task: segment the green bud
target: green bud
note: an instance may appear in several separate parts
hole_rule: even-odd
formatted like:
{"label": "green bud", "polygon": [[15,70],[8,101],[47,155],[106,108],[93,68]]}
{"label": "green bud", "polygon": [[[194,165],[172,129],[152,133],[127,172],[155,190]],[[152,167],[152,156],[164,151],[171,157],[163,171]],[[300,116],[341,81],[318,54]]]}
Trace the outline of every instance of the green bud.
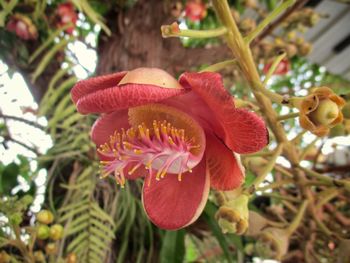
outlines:
{"label": "green bud", "polygon": [[289,244],[289,235],[286,230],[273,227],[268,227],[261,232],[258,237],[258,241],[256,242],[255,249],[257,253],[260,257],[265,258],[280,260],[287,253]]}
{"label": "green bud", "polygon": [[49,224],[53,222],[54,218],[53,214],[50,211],[46,210],[41,210],[37,215],[37,221],[38,221],[43,224]]}
{"label": "green bud", "polygon": [[33,253],[35,260],[35,262],[41,262],[39,263],[43,262],[46,262],[44,253],[41,251],[36,251]]}
{"label": "green bud", "polygon": [[337,118],[339,113],[339,109],[338,105],[334,102],[328,99],[324,100],[321,100],[315,111],[311,112],[310,114],[310,118],[315,124],[320,125],[324,125],[328,126],[329,125]]}
{"label": "green bud", "polygon": [[20,212],[17,212],[13,213],[13,214],[9,216],[9,222],[14,225],[18,225],[22,223],[23,217],[22,219],[22,214]]}
{"label": "green bud", "polygon": [[53,240],[58,240],[62,238],[63,234],[63,229],[62,225],[56,224],[50,227],[50,238]]}
{"label": "green bud", "polygon": [[42,240],[47,239],[50,235],[50,228],[46,225],[41,225],[37,226],[37,238]]}
{"label": "green bud", "polygon": [[344,116],[344,118],[349,119],[350,119],[350,101],[348,102],[344,105],[344,106],[342,110],[342,112]]}
{"label": "green bud", "polygon": [[231,200],[227,202],[222,206],[219,209],[215,216],[221,229],[223,233],[234,233],[240,235],[247,231],[248,225],[248,207],[249,195],[242,194],[236,198]]}
{"label": "green bud", "polygon": [[26,195],[22,197],[21,200],[22,204],[26,207],[32,203],[33,201],[33,197],[30,195]]}
{"label": "green bud", "polygon": [[9,254],[8,255],[6,251],[1,251],[0,254],[0,262],[3,263],[10,263],[11,259],[11,256]]}
{"label": "green bud", "polygon": [[50,243],[46,245],[45,250],[46,254],[49,255],[55,255],[57,252],[57,247],[55,243]]}

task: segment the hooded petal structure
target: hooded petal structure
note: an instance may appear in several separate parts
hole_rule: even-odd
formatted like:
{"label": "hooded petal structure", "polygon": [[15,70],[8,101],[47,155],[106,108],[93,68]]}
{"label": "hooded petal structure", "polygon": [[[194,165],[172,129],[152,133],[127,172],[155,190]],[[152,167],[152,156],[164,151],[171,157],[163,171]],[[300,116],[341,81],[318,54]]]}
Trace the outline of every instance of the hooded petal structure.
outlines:
{"label": "hooded petal structure", "polygon": [[252,112],[235,108],[233,97],[225,90],[220,75],[215,73],[184,73],[180,78],[179,82],[163,70],[152,68],[140,68],[127,72],[123,72],[81,81],[74,86],[71,92],[72,99],[80,113],[101,113],[102,115],[92,127],[91,136],[97,147],[97,151],[101,161],[101,171],[102,177],[113,175],[118,183],[123,187],[127,179],[145,178],[142,196],[144,208],[150,220],[160,228],[174,230],[185,227],[195,221],[201,213],[208,197],[210,186],[218,190],[232,190],[240,186],[244,178],[244,170],[236,153],[250,153],[259,150],[268,143],[267,132],[264,121]]}
{"label": "hooded petal structure", "polygon": [[185,88],[192,89],[207,105],[209,109],[220,123],[224,132],[222,135],[220,131],[214,131],[218,136],[222,137],[226,145],[235,152],[240,153],[251,153],[259,150],[268,144],[268,133],[263,120],[255,114],[243,109],[236,109],[231,95],[224,88],[220,74],[209,72],[202,73],[184,73],[180,78],[179,83]]}
{"label": "hooded petal structure", "polygon": [[100,77],[92,78],[77,83],[73,88],[71,92],[72,96],[72,100],[76,103],[78,111],[83,114],[94,113],[106,113],[118,110],[142,105],[163,100],[167,98],[181,94],[186,92],[177,82],[174,78],[164,71],[157,69],[147,69],[141,68],[128,72],[123,72]]}

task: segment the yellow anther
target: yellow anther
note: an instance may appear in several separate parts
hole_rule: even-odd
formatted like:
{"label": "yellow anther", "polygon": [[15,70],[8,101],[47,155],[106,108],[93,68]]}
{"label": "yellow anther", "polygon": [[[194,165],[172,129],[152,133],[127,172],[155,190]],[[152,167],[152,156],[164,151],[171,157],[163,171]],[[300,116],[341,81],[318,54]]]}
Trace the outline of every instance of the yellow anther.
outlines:
{"label": "yellow anther", "polygon": [[169,144],[171,145],[175,145],[174,141],[173,141],[172,137],[169,136],[168,139]]}
{"label": "yellow anther", "polygon": [[179,173],[178,176],[178,181],[182,181],[182,173]]}
{"label": "yellow anther", "polygon": [[134,153],[138,154],[142,154],[143,152],[143,151],[138,149],[134,149]]}

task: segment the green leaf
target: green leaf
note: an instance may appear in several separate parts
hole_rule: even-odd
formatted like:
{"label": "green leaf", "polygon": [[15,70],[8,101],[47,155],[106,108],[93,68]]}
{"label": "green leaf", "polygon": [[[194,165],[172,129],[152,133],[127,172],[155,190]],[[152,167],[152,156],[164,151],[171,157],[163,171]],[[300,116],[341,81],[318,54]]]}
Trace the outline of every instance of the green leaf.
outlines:
{"label": "green leaf", "polygon": [[228,242],[225,235],[222,232],[219,226],[215,220],[215,214],[217,209],[216,209],[215,205],[210,202],[207,202],[204,212],[204,216],[207,222],[211,229],[213,234],[219,243],[225,255],[227,262],[232,263],[234,262],[232,253],[230,252]]}
{"label": "green leaf", "polygon": [[183,262],[185,251],[185,231],[183,230],[180,230],[176,231],[166,231],[162,242],[162,245],[160,253],[160,262],[163,263],[179,263]]}

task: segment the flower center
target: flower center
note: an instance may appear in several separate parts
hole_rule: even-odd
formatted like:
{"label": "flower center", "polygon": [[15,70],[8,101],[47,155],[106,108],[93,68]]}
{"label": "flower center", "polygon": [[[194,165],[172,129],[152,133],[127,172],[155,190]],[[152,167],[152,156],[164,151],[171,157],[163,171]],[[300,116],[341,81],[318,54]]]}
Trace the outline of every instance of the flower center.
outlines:
{"label": "flower center", "polygon": [[154,120],[152,127],[148,127],[144,122],[135,128],[133,127],[127,130],[116,131],[105,144],[101,145],[98,150],[104,156],[112,159],[109,161],[101,161],[102,169],[102,177],[105,177],[113,173],[118,184],[123,187],[125,183],[125,178],[128,174],[130,176],[143,166],[149,171],[149,181],[155,173],[155,177],[158,181],[168,173],[178,174],[178,180],[181,181],[182,173],[189,171],[198,163],[198,157],[194,154],[196,149],[200,147],[196,142],[195,138],[187,138],[185,135],[185,130],[176,128],[170,123],[165,120],[161,121]]}

